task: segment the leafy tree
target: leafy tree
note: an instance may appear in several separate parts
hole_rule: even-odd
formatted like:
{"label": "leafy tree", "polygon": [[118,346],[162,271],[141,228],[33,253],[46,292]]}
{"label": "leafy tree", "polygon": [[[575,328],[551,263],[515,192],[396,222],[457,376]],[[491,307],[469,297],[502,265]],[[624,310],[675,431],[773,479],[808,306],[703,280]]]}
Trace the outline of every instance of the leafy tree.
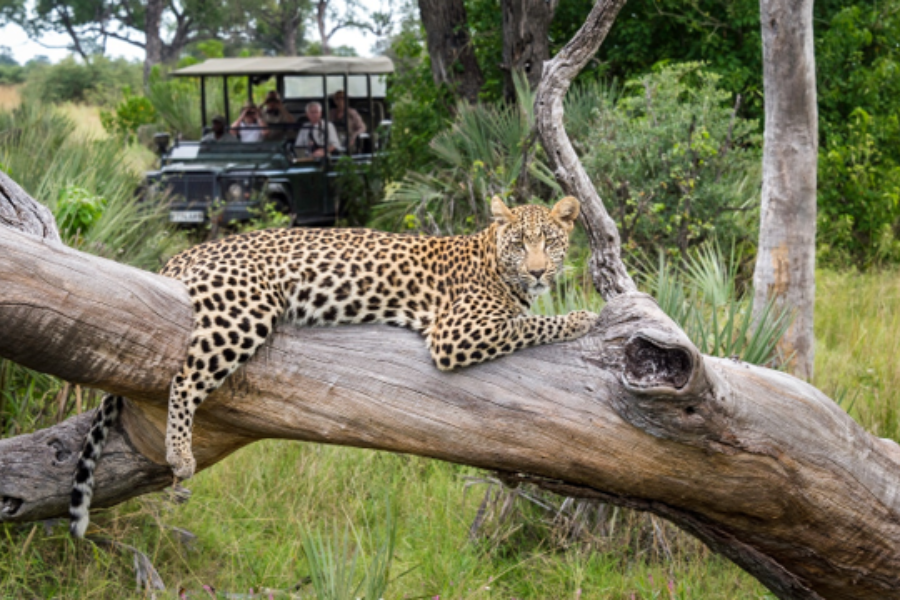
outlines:
{"label": "leafy tree", "polygon": [[341,10],[333,0],[313,0],[313,12],[311,18],[319,35],[320,50],[322,55],[329,55],[333,53],[330,44],[330,40],[339,30],[347,28],[360,28],[363,21],[359,14],[359,4],[357,0],[344,0]]}
{"label": "leafy tree", "polygon": [[9,46],[0,46],[0,84],[8,85],[21,83],[24,79],[25,75],[25,70],[18,63],[15,59]]}
{"label": "leafy tree", "polygon": [[32,40],[40,40],[46,33],[57,33],[69,36],[70,42],[68,48],[86,60],[92,55],[102,51],[104,39],[95,30],[94,25],[105,12],[105,0],[78,0],[71,2],[63,2],[55,0],[38,0],[32,4],[22,0],[0,0],[0,17],[3,23],[13,23],[23,28]]}
{"label": "leafy tree", "polygon": [[123,90],[127,88],[136,89],[140,87],[141,75],[139,66],[125,59],[110,60],[102,56],[94,56],[87,62],[81,62],[71,56],[54,64],[28,64],[25,68],[27,79],[23,96],[27,98],[36,98],[44,102],[84,102],[101,105],[110,105],[118,101]]}
{"label": "leafy tree", "polygon": [[238,7],[252,31],[254,41],[262,46],[266,51],[277,55],[296,56],[306,32],[304,25],[312,14],[312,0],[276,0],[254,1],[238,0]]}
{"label": "leafy tree", "polygon": [[[216,37],[233,24],[234,7],[231,1],[192,0],[78,0],[67,2],[59,0],[38,0],[33,5],[25,0],[0,0],[0,21],[20,25],[32,39],[39,40],[46,33],[57,33],[68,36],[70,40],[69,48],[85,60],[95,54],[103,54],[108,39],[116,39],[146,50],[145,79],[153,65],[177,60],[187,45],[197,41]],[[169,33],[168,39],[164,39],[164,33]]]}

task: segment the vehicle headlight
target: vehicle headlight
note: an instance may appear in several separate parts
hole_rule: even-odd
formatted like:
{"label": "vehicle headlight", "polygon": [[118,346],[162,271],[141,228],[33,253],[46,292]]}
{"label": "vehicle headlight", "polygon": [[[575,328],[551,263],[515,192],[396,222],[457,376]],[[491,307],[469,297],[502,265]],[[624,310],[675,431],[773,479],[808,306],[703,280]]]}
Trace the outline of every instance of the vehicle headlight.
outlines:
{"label": "vehicle headlight", "polygon": [[230,184],[227,188],[226,193],[226,200],[232,202],[237,202],[243,200],[243,188],[241,184],[236,182]]}

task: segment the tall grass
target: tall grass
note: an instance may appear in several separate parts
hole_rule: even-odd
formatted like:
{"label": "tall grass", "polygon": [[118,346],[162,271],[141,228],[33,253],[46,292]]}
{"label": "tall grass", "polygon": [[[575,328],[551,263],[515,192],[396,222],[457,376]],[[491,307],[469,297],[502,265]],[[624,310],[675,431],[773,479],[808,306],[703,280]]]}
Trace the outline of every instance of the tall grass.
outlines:
{"label": "tall grass", "polygon": [[892,269],[865,273],[821,271],[817,272],[815,327],[816,346],[814,384],[838,401],[867,429],[877,435],[900,441],[900,334],[900,272]]}
{"label": "tall grass", "polygon": [[20,86],[14,85],[0,85],[0,111],[9,111],[15,109],[21,102]]}
{"label": "tall grass", "polygon": [[69,190],[77,188],[103,200],[106,207],[99,219],[87,230],[62,232],[65,241],[91,253],[143,268],[156,269],[170,255],[183,245],[184,241],[166,223],[166,206],[141,203],[137,193],[142,176],[140,172],[123,167],[123,157],[127,152],[117,140],[77,136],[75,123],[62,112],[52,107],[25,103],[12,112],[0,113],[0,164],[30,195],[56,212],[61,199],[66,199]]}

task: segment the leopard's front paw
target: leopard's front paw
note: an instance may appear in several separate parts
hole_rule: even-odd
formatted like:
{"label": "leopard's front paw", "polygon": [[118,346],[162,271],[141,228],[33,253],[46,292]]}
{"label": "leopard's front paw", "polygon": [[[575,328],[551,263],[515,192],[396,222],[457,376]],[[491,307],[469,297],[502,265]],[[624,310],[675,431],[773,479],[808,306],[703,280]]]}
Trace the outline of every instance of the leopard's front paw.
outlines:
{"label": "leopard's front paw", "polygon": [[193,475],[196,467],[196,461],[190,450],[179,452],[179,448],[170,448],[167,452],[167,461],[173,471],[174,476],[180,480],[190,479]]}
{"label": "leopard's front paw", "polygon": [[590,331],[599,317],[599,314],[584,310],[570,312],[567,316],[565,335],[565,340],[573,340],[582,337]]}

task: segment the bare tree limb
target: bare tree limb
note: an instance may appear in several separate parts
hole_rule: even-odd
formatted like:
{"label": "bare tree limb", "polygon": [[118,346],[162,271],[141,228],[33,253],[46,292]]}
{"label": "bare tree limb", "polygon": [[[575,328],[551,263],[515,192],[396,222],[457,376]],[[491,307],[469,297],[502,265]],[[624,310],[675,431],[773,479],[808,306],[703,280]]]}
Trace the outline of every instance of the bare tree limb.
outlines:
{"label": "bare tree limb", "polygon": [[35,236],[52,244],[62,244],[53,215],[47,207],[34,201],[23,189],[4,172],[0,170],[0,227],[21,231]]}
{"label": "bare tree limb", "polygon": [[564,114],[563,99],[573,79],[593,57],[609,30],[625,0],[609,0],[596,3],[586,22],[571,41],[551,60],[545,63],[542,80],[535,99],[535,114],[537,124],[550,166],[564,191],[578,198],[582,204],[582,223],[587,230],[592,252],[590,267],[594,284],[604,299],[635,291],[636,287],[620,258],[620,239],[615,223],[604,208],[602,201],[580,162],[564,128],[563,121]]}

